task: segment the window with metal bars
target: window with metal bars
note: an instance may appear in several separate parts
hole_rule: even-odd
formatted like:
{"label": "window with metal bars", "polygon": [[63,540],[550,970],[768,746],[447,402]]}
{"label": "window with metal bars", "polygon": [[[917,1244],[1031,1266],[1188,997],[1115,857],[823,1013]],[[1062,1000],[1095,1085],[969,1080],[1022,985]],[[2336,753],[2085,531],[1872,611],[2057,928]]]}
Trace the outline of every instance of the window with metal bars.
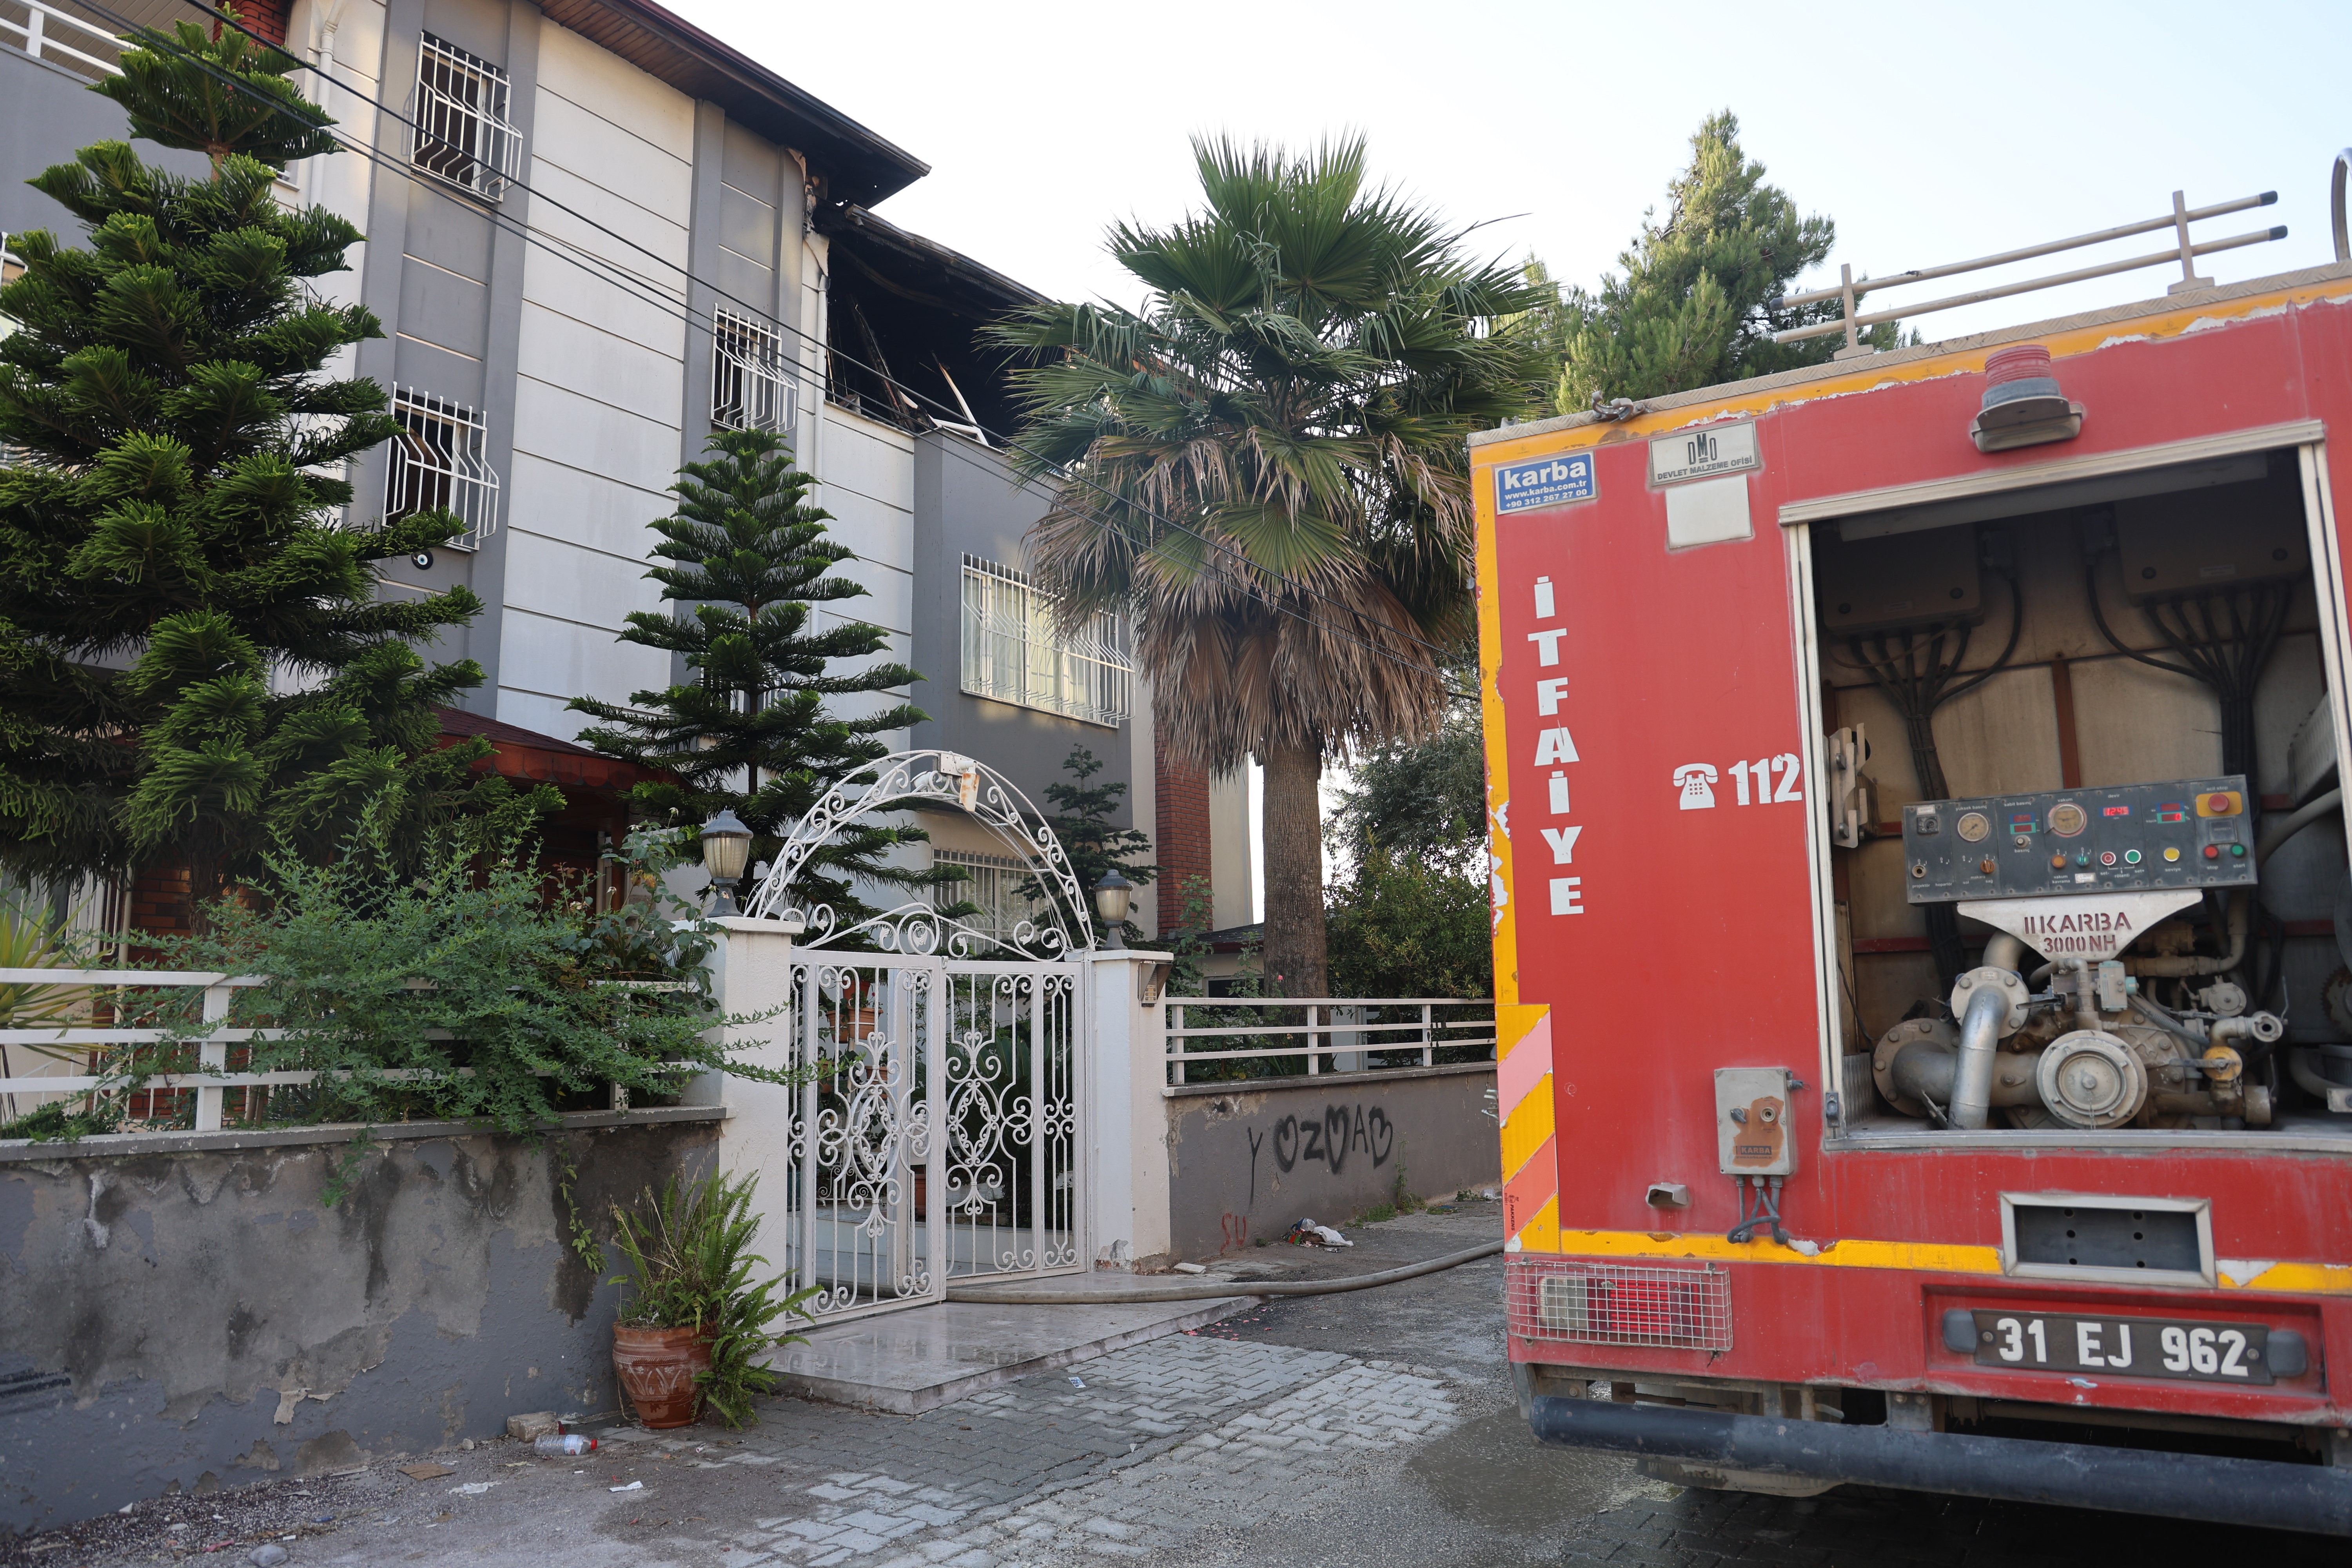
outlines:
{"label": "window with metal bars", "polygon": [[968,553],[964,556],[961,689],[968,693],[1114,728],[1129,718],[1133,668],[1116,614],[1098,612],[1072,635],[1057,630],[1052,596],[1034,586],[1024,573]]}
{"label": "window with metal bars", "polygon": [[500,480],[486,461],[487,428],[475,411],[428,393],[394,386],[391,412],[402,428],[392,444],[383,516],[387,524],[425,510],[445,507],[467,525],[467,532],[452,542],[457,548],[470,549],[497,531]]}
{"label": "window with metal bars", "polygon": [[711,422],[723,428],[739,430],[754,428],[782,433],[793,429],[796,405],[796,384],[782,352],[781,336],[775,328],[722,309],[714,313]]}
{"label": "window with metal bars", "polygon": [[932,890],[933,907],[943,908],[961,902],[977,906],[981,912],[964,917],[965,924],[1010,945],[1021,922],[1035,918],[1034,904],[1015,890],[1030,869],[1014,858],[979,852],[935,848],[932,857],[934,868],[954,868],[965,873],[962,881],[937,885]]}
{"label": "window with metal bars", "polygon": [[495,202],[518,173],[520,135],[509,120],[509,81],[504,70],[427,33],[421,37],[417,81],[409,115],[415,126],[412,154],[413,164]]}

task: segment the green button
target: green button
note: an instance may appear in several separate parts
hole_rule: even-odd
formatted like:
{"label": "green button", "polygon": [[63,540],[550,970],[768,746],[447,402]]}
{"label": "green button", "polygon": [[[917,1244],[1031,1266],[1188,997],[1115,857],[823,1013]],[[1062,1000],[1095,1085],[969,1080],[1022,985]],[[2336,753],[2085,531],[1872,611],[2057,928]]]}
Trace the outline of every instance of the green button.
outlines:
{"label": "green button", "polygon": [[2231,846],[2231,853],[2234,858],[2243,858],[2246,852],[2245,847],[2242,844],[2236,844]]}
{"label": "green button", "polygon": [[2135,865],[2139,864],[2142,858],[2141,852],[2137,849],[2129,849],[2125,852],[2124,858],[2126,864]]}

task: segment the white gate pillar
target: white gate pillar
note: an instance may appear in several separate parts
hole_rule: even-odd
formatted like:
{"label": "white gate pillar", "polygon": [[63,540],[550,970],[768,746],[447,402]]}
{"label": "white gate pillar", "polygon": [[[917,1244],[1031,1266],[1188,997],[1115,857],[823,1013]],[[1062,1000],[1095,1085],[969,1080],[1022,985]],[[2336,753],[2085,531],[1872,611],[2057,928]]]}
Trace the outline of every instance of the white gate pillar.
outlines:
{"label": "white gate pillar", "polygon": [[[697,1078],[687,1097],[692,1103],[725,1105],[730,1113],[721,1125],[720,1163],[730,1173],[755,1172],[761,1178],[755,1203],[762,1219],[775,1215],[779,1225],[762,1227],[760,1242],[773,1265],[781,1267],[791,1233],[786,1215],[793,1157],[791,1142],[798,1089],[710,1072]],[[724,1014],[770,1014],[791,999],[794,931],[776,920],[727,917],[714,922],[723,930],[712,955],[715,997]],[[786,1014],[721,1032],[732,1057],[754,1065],[782,1069],[794,1065],[794,1047]]]}
{"label": "white gate pillar", "polygon": [[1170,1187],[1162,1004],[1141,1001],[1146,976],[1168,961],[1160,954],[1116,948],[1086,954],[1088,981],[1083,1041],[1087,1055],[1085,1089],[1095,1268],[1124,1269],[1171,1250]]}

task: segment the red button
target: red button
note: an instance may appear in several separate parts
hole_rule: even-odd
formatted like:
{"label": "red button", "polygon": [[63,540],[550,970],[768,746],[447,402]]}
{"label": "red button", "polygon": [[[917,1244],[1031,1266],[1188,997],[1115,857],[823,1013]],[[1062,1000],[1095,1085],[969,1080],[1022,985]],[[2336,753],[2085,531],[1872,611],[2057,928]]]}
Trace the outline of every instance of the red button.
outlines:
{"label": "red button", "polygon": [[2117,857],[2114,851],[2105,851],[2101,854],[2100,859],[2102,866],[2112,867],[2116,863]]}
{"label": "red button", "polygon": [[2218,846],[2207,845],[2204,850],[2205,857],[2210,859],[2218,859],[2220,856],[2220,850]]}
{"label": "red button", "polygon": [[2232,803],[2230,796],[2223,795],[2215,795],[2209,797],[2207,805],[2210,812],[2216,815],[2227,815],[2232,811]]}

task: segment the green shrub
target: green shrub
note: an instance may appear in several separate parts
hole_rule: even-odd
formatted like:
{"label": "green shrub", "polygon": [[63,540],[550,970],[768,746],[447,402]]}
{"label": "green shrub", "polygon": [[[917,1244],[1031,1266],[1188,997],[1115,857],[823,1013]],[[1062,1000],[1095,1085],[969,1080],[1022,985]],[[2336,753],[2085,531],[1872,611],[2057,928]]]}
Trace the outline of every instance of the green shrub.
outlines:
{"label": "green shrub", "polygon": [[773,1392],[777,1378],[755,1359],[772,1346],[802,1342],[800,1336],[778,1333],[772,1324],[788,1311],[814,1321],[804,1303],[822,1289],[812,1286],[778,1298],[779,1279],[752,1283],[752,1269],[768,1259],[748,1250],[760,1222],[751,1204],[758,1178],[714,1173],[698,1180],[671,1179],[658,1194],[649,1187],[633,1207],[614,1205],[614,1245],[627,1264],[627,1271],[612,1279],[630,1291],[618,1321],[625,1325],[653,1329],[702,1329],[710,1346],[711,1365],[697,1378],[710,1408],[736,1428],[752,1422],[751,1396]]}

